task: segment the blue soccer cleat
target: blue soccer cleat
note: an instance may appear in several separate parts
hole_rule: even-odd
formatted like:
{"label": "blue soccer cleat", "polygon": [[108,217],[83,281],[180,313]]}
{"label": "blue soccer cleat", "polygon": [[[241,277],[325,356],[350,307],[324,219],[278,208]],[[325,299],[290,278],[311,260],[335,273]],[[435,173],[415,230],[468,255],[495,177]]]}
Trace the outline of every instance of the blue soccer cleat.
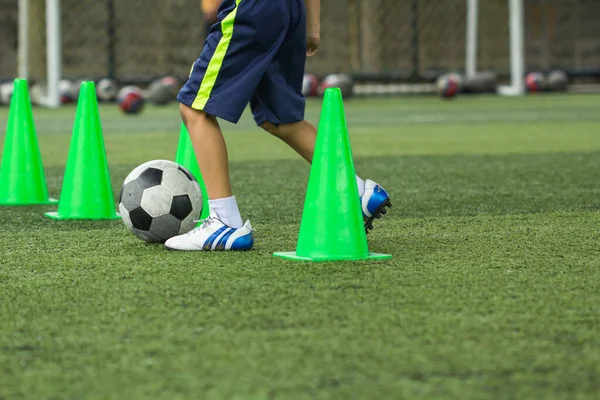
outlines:
{"label": "blue soccer cleat", "polygon": [[378,184],[371,180],[367,179],[365,182],[365,192],[360,198],[366,232],[373,229],[373,221],[380,218],[387,213],[386,207],[392,207],[388,193]]}
{"label": "blue soccer cleat", "polygon": [[252,249],[254,242],[253,230],[249,220],[240,228],[233,228],[226,225],[211,211],[211,215],[207,219],[202,222],[202,225],[185,234],[173,237],[165,242],[166,248],[170,250],[191,251],[199,251],[248,250]]}

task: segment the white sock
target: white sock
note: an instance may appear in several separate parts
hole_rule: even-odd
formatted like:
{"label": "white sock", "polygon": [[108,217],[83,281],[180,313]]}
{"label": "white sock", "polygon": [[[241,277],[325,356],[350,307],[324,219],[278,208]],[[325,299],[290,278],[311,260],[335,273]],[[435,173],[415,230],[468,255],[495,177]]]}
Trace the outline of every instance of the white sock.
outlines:
{"label": "white sock", "polygon": [[218,218],[225,224],[233,228],[241,228],[243,225],[243,221],[239,211],[235,196],[231,197],[213,200],[209,200],[209,206],[211,210],[215,212]]}
{"label": "white sock", "polygon": [[363,196],[363,195],[365,191],[365,181],[363,180],[357,175],[356,178],[358,188],[359,196]]}

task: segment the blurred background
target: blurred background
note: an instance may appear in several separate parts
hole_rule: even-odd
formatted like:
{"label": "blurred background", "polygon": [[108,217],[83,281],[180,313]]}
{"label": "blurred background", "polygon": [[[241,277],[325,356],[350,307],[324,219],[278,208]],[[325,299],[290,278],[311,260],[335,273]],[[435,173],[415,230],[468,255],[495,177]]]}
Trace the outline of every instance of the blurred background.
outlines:
{"label": "blurred background", "polygon": [[[329,0],[323,2],[322,19],[323,46],[319,56],[308,61],[307,71],[321,76],[334,73],[350,73],[358,80],[388,80],[412,82],[432,81],[444,72],[465,70],[467,0]],[[206,32],[202,6],[196,0],[62,0],[60,13],[62,45],[62,77],[70,79],[111,77],[123,83],[144,84],[167,74],[184,80],[191,64],[201,51]],[[532,71],[564,70],[572,80],[596,81],[600,80],[600,0],[524,0],[526,70]],[[508,75],[510,62],[509,43],[509,9],[507,0],[480,0],[479,6],[478,49],[478,69],[495,71],[500,77]],[[0,0],[0,77],[6,80],[17,76],[18,55],[19,0]],[[46,72],[46,15],[44,0],[29,0],[27,35],[28,39],[29,76],[30,80],[44,79]]]}

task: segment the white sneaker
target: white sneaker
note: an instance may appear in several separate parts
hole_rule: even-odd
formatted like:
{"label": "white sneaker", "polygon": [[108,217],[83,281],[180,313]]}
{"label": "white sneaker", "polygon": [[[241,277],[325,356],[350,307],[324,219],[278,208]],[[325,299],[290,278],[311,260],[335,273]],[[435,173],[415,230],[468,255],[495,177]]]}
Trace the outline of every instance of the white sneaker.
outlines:
{"label": "white sneaker", "polygon": [[245,250],[250,250],[253,246],[254,241],[253,230],[249,220],[240,228],[233,228],[226,225],[211,211],[211,215],[207,219],[203,221],[201,226],[185,234],[173,237],[165,242],[166,248],[170,250],[193,251]]}

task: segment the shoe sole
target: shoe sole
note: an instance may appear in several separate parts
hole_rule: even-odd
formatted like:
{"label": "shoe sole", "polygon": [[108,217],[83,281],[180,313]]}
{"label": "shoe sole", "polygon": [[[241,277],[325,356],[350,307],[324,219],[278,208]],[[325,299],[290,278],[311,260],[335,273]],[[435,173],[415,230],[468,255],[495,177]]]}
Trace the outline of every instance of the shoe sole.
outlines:
{"label": "shoe sole", "polygon": [[253,250],[253,248],[245,249],[226,250],[222,249],[208,250],[186,250],[176,249],[165,246],[164,247],[167,251],[174,252],[226,252],[224,251],[231,252],[248,252],[252,250]]}
{"label": "shoe sole", "polygon": [[378,209],[372,214],[372,216],[365,221],[365,230],[368,235],[369,231],[373,229],[373,223],[375,219],[380,219],[383,215],[387,214],[387,208],[391,208],[392,204],[389,199],[385,201],[387,202],[382,203]]}

